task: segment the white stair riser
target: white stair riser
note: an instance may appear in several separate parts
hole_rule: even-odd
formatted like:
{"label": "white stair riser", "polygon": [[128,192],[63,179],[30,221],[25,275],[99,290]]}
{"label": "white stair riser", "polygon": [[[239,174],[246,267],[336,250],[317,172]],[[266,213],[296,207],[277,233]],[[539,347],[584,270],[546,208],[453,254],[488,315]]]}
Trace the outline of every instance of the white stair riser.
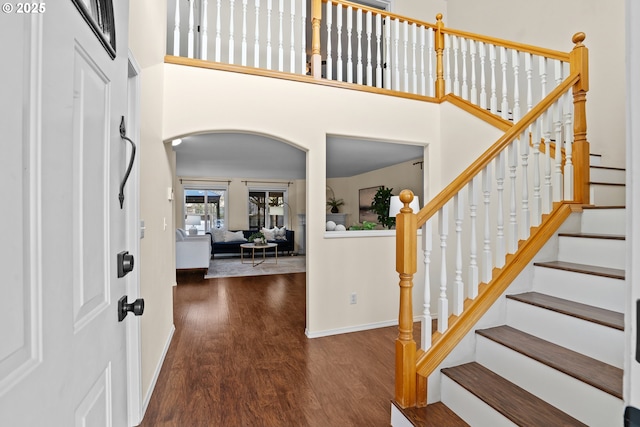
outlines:
{"label": "white stair riser", "polygon": [[607,427],[619,424],[620,417],[624,408],[623,401],[567,375],[479,335],[477,341],[476,359],[479,363],[510,381],[582,422],[594,427],[598,426]]}
{"label": "white stair riser", "polygon": [[535,266],[533,278],[533,290],[548,295],[619,312],[624,312],[626,293],[624,280],[610,278],[543,267]]}
{"label": "white stair riser", "polygon": [[624,331],[604,326],[535,306],[510,299],[507,299],[507,325],[550,342],[580,353],[619,368],[623,368],[624,358]]}
{"label": "white stair riser", "polygon": [[625,269],[625,261],[626,245],[625,240],[603,239],[576,237],[560,236],[558,254],[557,260],[562,261],[610,268]]}
{"label": "white stair riser", "polygon": [[595,184],[590,184],[590,203],[599,206],[625,206],[626,197],[624,192],[626,191],[624,186],[603,185]]}
{"label": "white stair riser", "polygon": [[598,154],[594,154],[590,153],[590,165],[598,166],[601,165],[602,161],[602,156]]}
{"label": "white stair riser", "polygon": [[498,427],[512,427],[517,425],[512,422],[454,381],[442,373],[442,402],[472,427],[475,426],[481,427],[485,426]]}
{"label": "white stair riser", "polygon": [[603,183],[608,183],[625,184],[626,180],[626,171],[622,169],[596,168],[590,168],[590,181],[594,182]]}
{"label": "white stair riser", "polygon": [[626,210],[622,208],[620,209],[585,209],[581,215],[581,231],[584,233],[594,233],[607,234],[626,235]]}

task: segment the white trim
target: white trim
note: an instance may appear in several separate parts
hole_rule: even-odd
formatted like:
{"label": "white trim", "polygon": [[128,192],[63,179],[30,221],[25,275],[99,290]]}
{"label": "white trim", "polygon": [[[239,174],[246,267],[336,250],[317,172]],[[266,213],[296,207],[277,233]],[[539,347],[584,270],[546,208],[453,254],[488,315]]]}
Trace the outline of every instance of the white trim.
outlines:
{"label": "white trim", "polygon": [[[305,329],[305,335],[310,339],[329,336],[362,331],[381,328],[393,326],[398,326],[398,320],[389,320],[385,321],[372,323],[354,326],[326,330],[312,333]],[[414,316],[414,322],[420,322],[423,316]],[[437,315],[432,314],[433,318],[435,319]]]}
{"label": "white trim", "polygon": [[167,341],[166,342],[161,356],[157,365],[149,387],[146,395],[144,399],[143,405],[142,418],[146,412],[158,379],[172,340],[175,330],[175,325],[172,324]]}

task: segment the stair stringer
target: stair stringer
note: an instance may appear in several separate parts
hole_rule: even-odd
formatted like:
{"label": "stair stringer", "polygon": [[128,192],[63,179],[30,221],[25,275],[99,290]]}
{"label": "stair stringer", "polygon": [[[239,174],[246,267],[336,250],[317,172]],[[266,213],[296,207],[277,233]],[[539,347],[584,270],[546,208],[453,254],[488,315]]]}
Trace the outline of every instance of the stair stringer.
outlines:
{"label": "stair stringer", "polygon": [[[558,233],[564,233],[579,232],[581,223],[580,214],[581,208],[577,205],[564,205],[573,212],[568,215],[527,264],[512,280],[506,289],[468,331],[443,360],[431,373],[428,377],[427,386],[427,404],[441,401],[441,389],[442,379],[440,369],[450,367],[475,360],[476,342],[475,330],[506,324],[507,308],[506,295],[531,291],[533,286],[534,263],[553,259],[559,248],[559,242]],[[452,325],[451,317],[448,324]],[[494,271],[494,283],[496,275]]]}

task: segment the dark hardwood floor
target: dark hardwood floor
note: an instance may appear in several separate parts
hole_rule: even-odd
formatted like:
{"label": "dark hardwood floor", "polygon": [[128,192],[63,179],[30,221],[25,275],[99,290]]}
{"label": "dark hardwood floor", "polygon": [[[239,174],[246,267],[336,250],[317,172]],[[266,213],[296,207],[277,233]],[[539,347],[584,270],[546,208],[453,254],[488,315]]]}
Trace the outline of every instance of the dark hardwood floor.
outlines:
{"label": "dark hardwood floor", "polygon": [[[142,427],[175,426],[185,427],[210,426],[297,426],[339,427],[354,426],[389,426],[390,406],[394,391],[394,341],[397,335],[396,327],[311,339],[305,336],[305,273],[284,275],[205,280],[193,274],[181,274],[174,292],[174,321],[176,330],[143,422]],[[421,336],[418,328],[414,336]]]}

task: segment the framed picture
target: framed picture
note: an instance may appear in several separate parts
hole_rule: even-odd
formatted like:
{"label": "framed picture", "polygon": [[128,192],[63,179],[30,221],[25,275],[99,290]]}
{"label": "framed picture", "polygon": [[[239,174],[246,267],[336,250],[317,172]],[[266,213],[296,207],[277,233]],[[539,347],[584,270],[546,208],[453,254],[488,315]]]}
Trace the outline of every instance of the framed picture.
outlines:
{"label": "framed picture", "polygon": [[377,186],[373,187],[364,188],[359,190],[359,222],[361,223],[364,221],[377,222],[378,218],[376,214],[371,210],[371,206],[375,195],[378,190],[381,186]]}
{"label": "framed picture", "polygon": [[116,39],[113,6],[112,0],[72,0],[78,10],[90,27],[112,59],[116,57]]}

